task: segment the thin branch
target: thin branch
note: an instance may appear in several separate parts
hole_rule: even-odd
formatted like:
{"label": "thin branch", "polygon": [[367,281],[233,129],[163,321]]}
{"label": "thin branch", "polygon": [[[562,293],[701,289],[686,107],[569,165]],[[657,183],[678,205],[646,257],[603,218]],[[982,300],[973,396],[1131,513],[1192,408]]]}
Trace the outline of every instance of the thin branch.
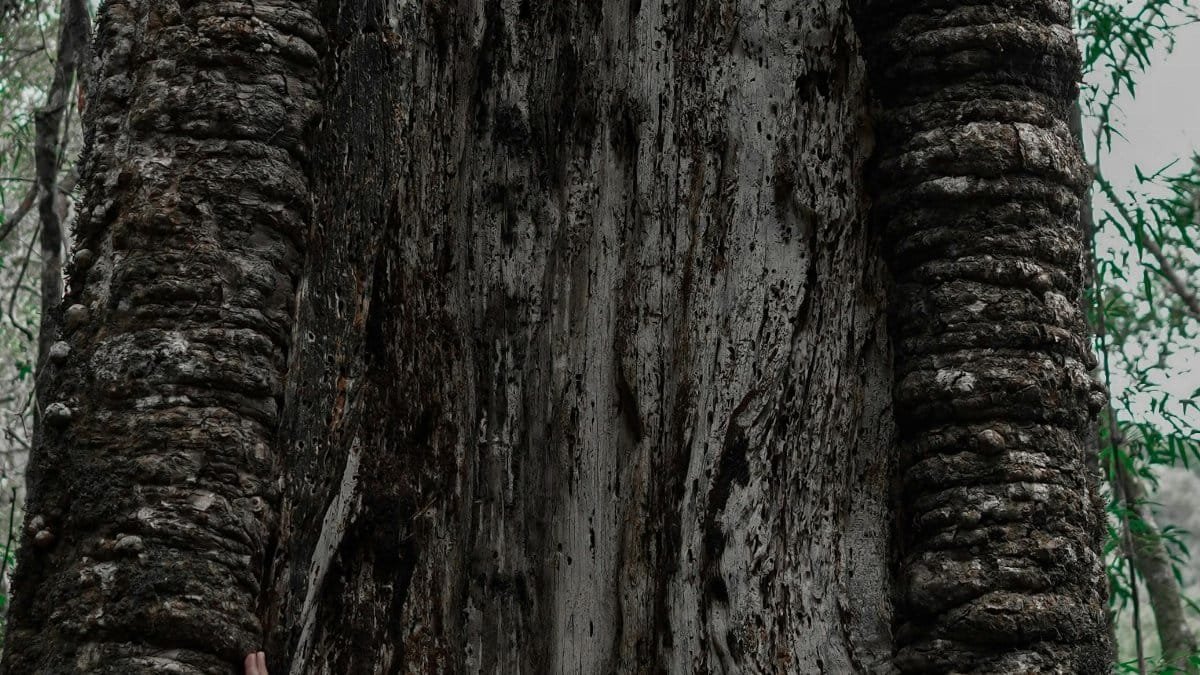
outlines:
{"label": "thin branch", "polygon": [[[0,231],[0,242],[4,241],[18,226],[23,219],[32,209],[39,190],[35,184],[28,192],[15,209],[5,216]],[[57,183],[57,192],[69,197],[78,182],[79,176],[77,171],[71,170],[63,180]]]}
{"label": "thin branch", "polygon": [[37,391],[37,384],[35,381],[35,386],[30,388],[27,394],[25,402],[21,410],[23,430],[28,434],[28,429],[24,428],[25,415],[32,405],[39,416],[40,416],[42,412],[40,406],[37,404],[37,400],[35,395]]}
{"label": "thin branch", "polygon": [[[13,442],[19,445],[23,450],[27,452],[31,450],[30,444],[20,436],[19,436],[13,432],[11,427],[5,427],[5,436],[6,440]],[[12,454],[12,451],[8,451],[6,454]]]}
{"label": "thin branch", "polygon": [[1136,221],[1116,193],[1112,186],[1099,171],[1095,171],[1095,179],[1108,199],[1114,206],[1133,232],[1139,246],[1149,251],[1159,265],[1160,271],[1175,292],[1183,301],[1193,319],[1200,321],[1200,301],[1187,285],[1179,273],[1169,261],[1158,244],[1150,237],[1146,237],[1139,228],[1132,226]]}
{"label": "thin branch", "polygon": [[1190,315],[1196,320],[1200,320],[1200,301],[1184,282],[1181,276],[1168,261],[1159,245],[1152,238],[1144,238],[1143,244],[1151,253],[1158,263],[1162,272],[1172,287],[1184,302]]}
{"label": "thin branch", "polygon": [[15,301],[33,252],[34,244],[39,241],[38,233],[34,232],[27,247],[14,288],[9,300],[8,309],[8,314],[13,326],[23,333],[30,342],[35,342],[36,338],[32,333],[18,322],[15,316],[14,311]]}
{"label": "thin branch", "polygon": [[5,56],[15,53],[21,53],[15,58],[3,61],[0,65],[4,67],[0,72],[0,77],[7,79],[20,63],[27,58],[45,52],[47,46],[43,43],[41,46],[24,49],[13,49],[6,53]]}
{"label": "thin branch", "polygon": [[37,197],[38,189],[35,183],[30,189],[22,200],[14,210],[10,213],[6,214],[0,232],[0,242],[7,238],[16,228],[32,208]]}

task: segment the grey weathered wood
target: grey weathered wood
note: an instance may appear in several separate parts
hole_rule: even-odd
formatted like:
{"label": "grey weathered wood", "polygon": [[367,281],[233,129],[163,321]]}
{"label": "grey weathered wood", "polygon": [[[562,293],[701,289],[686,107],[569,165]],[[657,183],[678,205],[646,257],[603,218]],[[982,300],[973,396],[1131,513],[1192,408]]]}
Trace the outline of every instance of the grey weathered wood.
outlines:
{"label": "grey weathered wood", "polygon": [[284,535],[275,576],[274,650],[291,654],[290,672],[608,672],[859,671],[885,668],[891,654],[887,561],[890,374],[882,302],[882,265],[867,227],[862,171],[869,152],[862,64],[848,10],[839,3],[624,4],[470,2],[343,9],[330,40],[342,66],[327,111],[343,130],[320,152],[319,237],[302,293],[284,436],[292,441]]}

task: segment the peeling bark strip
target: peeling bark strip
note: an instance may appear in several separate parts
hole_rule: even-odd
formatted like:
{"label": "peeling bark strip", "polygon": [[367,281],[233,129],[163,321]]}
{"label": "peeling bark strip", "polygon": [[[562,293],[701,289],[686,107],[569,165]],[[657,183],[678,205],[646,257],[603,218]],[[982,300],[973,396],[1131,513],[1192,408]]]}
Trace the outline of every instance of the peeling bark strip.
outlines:
{"label": "peeling bark strip", "polygon": [[32,460],[27,521],[2,668],[7,673],[224,673],[262,640],[256,609],[267,534],[272,531],[279,497],[279,460],[272,447],[292,326],[293,300],[309,218],[305,136],[316,112],[319,27],[307,2],[272,1],[201,3],[160,0],[108,0],[99,21],[94,81],[87,112],[88,149],[84,167],[85,200],[79,220],[60,345],[51,350],[44,437]]}
{"label": "peeling bark strip", "polygon": [[878,128],[878,216],[883,223],[895,288],[892,332],[896,353],[896,407],[902,470],[897,663],[902,672],[1106,672],[1109,668],[1103,572],[1098,552],[1103,523],[1093,475],[1086,469],[1082,431],[1104,399],[1091,386],[1087,371],[1094,367],[1079,307],[1082,256],[1077,216],[1086,171],[1067,123],[1079,65],[1065,1],[1041,0],[1017,3],[876,0],[863,15],[868,58],[882,111]]}

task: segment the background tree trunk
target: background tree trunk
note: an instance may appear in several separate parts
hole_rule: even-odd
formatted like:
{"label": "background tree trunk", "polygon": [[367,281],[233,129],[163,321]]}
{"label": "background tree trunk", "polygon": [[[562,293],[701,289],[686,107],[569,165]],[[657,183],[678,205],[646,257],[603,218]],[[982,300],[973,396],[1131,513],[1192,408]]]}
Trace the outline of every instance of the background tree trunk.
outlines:
{"label": "background tree trunk", "polygon": [[[58,180],[66,142],[60,140],[64,119],[68,115],[70,97],[82,62],[86,60],[88,39],[90,35],[88,10],[84,0],[66,0],[61,3],[60,17],[61,25],[53,80],[49,89],[45,106],[37,112],[35,150],[39,208],[41,262],[40,287],[42,306],[53,307],[59,303],[63,295],[63,266],[65,202]],[[36,362],[39,370],[43,367],[57,329],[52,323],[55,313],[47,312],[42,315]]]}
{"label": "background tree trunk", "polygon": [[[1127,468],[1117,472],[1122,485],[1123,505],[1132,511],[1131,516],[1121,525],[1132,530],[1129,535],[1132,563],[1144,581],[1150,605],[1153,612],[1164,664],[1182,673],[1194,675],[1198,670],[1191,658],[1197,651],[1197,639],[1188,624],[1184,595],[1176,576],[1165,541],[1150,508],[1147,493],[1141,479]],[[1124,443],[1119,433],[1113,436],[1118,444]],[[1116,414],[1110,407],[1109,415]]]}
{"label": "background tree trunk", "polygon": [[1080,148],[1069,127],[1080,64],[1066,1],[952,3],[877,1],[869,3],[862,22],[880,112],[876,211],[885,228],[889,265],[896,281],[892,298],[900,472],[897,665],[902,672],[1106,672],[1111,669],[1103,562],[1099,554],[1105,526],[1095,472],[1088,470],[1086,435],[1105,398],[1087,375],[1095,366],[1079,301],[1083,271],[1079,208],[1087,181]]}

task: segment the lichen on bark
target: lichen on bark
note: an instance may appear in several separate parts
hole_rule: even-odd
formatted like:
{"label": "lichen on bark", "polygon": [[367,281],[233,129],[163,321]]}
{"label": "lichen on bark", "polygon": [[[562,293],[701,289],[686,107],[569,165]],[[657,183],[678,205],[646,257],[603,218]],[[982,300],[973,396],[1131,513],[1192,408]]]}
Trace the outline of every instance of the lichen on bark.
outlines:
{"label": "lichen on bark", "polygon": [[1087,469],[1083,432],[1103,401],[1088,375],[1094,365],[1080,308],[1082,250],[1077,213],[1087,173],[1069,124],[1079,65],[1065,0],[1021,2],[868,1],[860,16],[874,92],[878,101],[875,215],[884,230],[886,253],[894,279],[891,307],[897,385],[895,395],[901,474],[897,543],[899,548],[896,663],[902,672],[1106,672],[1109,667],[1103,566],[1098,552],[1103,525],[1096,475]]}

